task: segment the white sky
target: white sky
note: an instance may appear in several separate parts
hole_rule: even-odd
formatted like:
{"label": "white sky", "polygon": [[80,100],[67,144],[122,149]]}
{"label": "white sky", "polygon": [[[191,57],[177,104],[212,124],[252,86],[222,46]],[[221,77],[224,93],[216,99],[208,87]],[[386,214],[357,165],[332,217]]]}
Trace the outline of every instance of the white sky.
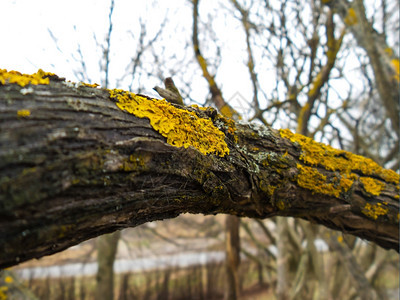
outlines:
{"label": "white sky", "polygon": [[[101,83],[99,64],[102,54],[94,38],[100,43],[104,43],[104,38],[108,30],[110,0],[72,0],[68,1],[52,0],[0,0],[0,23],[1,27],[0,68],[28,73],[36,72],[38,67],[73,81],[78,81],[73,72],[81,67],[72,56],[78,59],[77,48],[81,47],[83,58],[87,67],[91,82]],[[145,21],[150,39],[156,34],[167,13],[169,19],[162,35],[163,39],[157,46],[157,51],[163,47],[166,58],[175,53],[177,63],[185,57],[188,62],[193,56],[193,49],[191,45],[192,8],[188,0],[165,1],[123,0],[115,0],[115,7],[113,17],[113,30],[111,41],[110,88],[116,87],[127,89],[129,85],[125,81],[118,87],[115,80],[126,73],[129,62],[137,47],[137,41],[140,30],[139,18]],[[250,102],[252,94],[248,71],[246,67],[247,55],[243,30],[239,21],[233,17],[225,18],[224,15],[231,12],[230,2],[203,0],[200,6],[200,14],[205,21],[211,15],[213,29],[221,49],[223,58],[217,72],[217,82],[221,87],[225,98],[229,100],[239,93]],[[208,91],[207,84],[201,76],[201,72],[192,58],[192,65],[186,65],[175,71],[183,73],[174,80],[179,88],[179,78],[183,78],[191,84],[191,97],[203,104]],[[136,78],[133,87],[134,93],[139,87],[145,89],[141,92],[157,97],[152,88],[161,83],[157,76],[166,77],[172,75],[168,66],[163,68],[165,74],[157,74],[158,69],[149,61],[148,72],[153,74],[153,77]],[[272,66],[258,63],[255,68],[262,88],[267,94],[272,93],[275,82],[275,71]],[[202,43],[202,50],[205,57],[213,58],[215,53],[213,44]],[[344,98],[349,88],[348,84],[338,80],[337,94]],[[198,78],[187,78],[185,74],[192,74],[195,67]],[[351,69],[352,58],[347,60],[345,68]],[[58,48],[49,33],[50,29],[57,41]],[[254,51],[259,54],[260,48],[254,48]],[[204,34],[200,29],[200,41]],[[337,85],[333,79],[330,84]],[[209,32],[206,37],[210,39]],[[191,72],[186,71],[191,68]]]}
{"label": "white sky", "polygon": [[[95,44],[94,35],[102,43],[108,28],[108,16],[110,4],[110,0],[76,0],[66,1],[44,0],[1,0],[0,5],[0,23],[3,29],[1,35],[3,45],[0,49],[0,67],[10,69],[15,69],[22,72],[31,73],[40,68],[68,77],[72,76],[71,69],[75,66],[70,63],[71,54],[75,55],[78,45],[82,46],[82,51],[89,66],[93,64],[97,66],[100,53]],[[140,15],[148,11],[145,6],[150,1],[128,0],[117,0],[113,17],[114,25],[114,35],[112,36],[113,48],[119,48],[118,54],[123,53],[125,48],[123,43],[126,38],[128,30],[137,32],[138,25],[137,21]],[[162,7],[167,1],[159,1],[158,10],[152,10],[151,17],[154,21],[156,30],[157,22],[161,22],[163,9],[168,10]],[[58,41],[58,45],[62,52],[58,51],[49,33],[50,29]],[[119,54],[112,58],[115,65],[121,64]],[[146,20],[148,16],[141,16]]]}
{"label": "white sky", "polygon": [[[78,44],[81,48],[91,81],[100,83],[99,63],[102,53],[95,41],[94,35],[99,43],[103,42],[108,29],[108,19],[110,0],[75,0],[67,1],[45,0],[0,0],[0,18],[2,47],[0,47],[0,68],[19,71],[25,73],[34,73],[40,68],[66,78],[73,81],[77,81],[73,71],[79,69],[79,65],[71,56],[77,57]],[[193,56],[193,50],[191,46],[185,49],[185,43],[191,39],[192,14],[191,6],[186,0],[174,1],[157,1],[155,6],[153,1],[127,0],[116,0],[113,18],[113,33],[111,39],[111,63],[110,67],[111,75],[115,79],[125,73],[130,58],[137,48],[137,38],[140,31],[139,18],[145,20],[150,38],[157,32],[166,14],[172,15],[174,19],[167,22],[167,27],[165,31],[170,42],[166,47],[164,51],[176,53],[180,56]],[[248,74],[244,64],[247,57],[243,55],[243,49],[236,43],[229,42],[227,47],[223,49],[224,59],[218,70],[218,76],[223,76],[222,87],[228,99],[240,89],[241,94],[250,97],[251,91],[248,79]],[[235,26],[239,28],[240,24],[227,24],[214,20],[213,24],[216,31],[223,30],[222,34],[217,37],[223,42],[224,37],[229,37],[241,41],[244,47],[243,30],[234,30]],[[136,82],[144,86],[146,92],[153,93],[152,88],[155,84],[162,84],[154,79],[150,82]],[[204,91],[207,90],[206,82],[202,80],[199,93],[200,97],[204,98]],[[181,32],[186,29],[186,36],[179,36],[174,33]],[[50,29],[57,41],[57,47],[49,33]],[[111,80],[110,88],[115,87],[115,81]],[[136,34],[133,39],[129,32]],[[226,28],[231,28],[228,36]],[[169,74],[163,74],[166,78]]]}

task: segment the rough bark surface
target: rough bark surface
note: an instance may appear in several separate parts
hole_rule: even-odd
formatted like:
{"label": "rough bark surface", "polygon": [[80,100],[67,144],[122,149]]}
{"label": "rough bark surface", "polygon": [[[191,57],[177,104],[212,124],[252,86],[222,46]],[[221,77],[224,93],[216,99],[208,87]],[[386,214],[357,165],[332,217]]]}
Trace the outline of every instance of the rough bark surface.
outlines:
{"label": "rough bark surface", "polygon": [[101,300],[105,300],[114,299],[114,270],[113,268],[118,246],[118,242],[120,238],[120,231],[115,231],[115,232],[98,237],[96,242],[97,244],[97,262],[98,268],[96,276],[96,299]]}
{"label": "rough bark surface", "polygon": [[[265,218],[278,215],[297,217],[366,239],[388,249],[399,249],[399,222],[398,175],[394,174],[395,181],[379,173],[365,174],[366,170],[352,170],[352,186],[338,193],[324,191],[324,187],[333,187],[345,175],[320,165],[310,165],[300,144],[284,137],[279,131],[256,125],[231,122],[228,129],[222,116],[213,111],[189,107],[183,108],[211,121],[224,133],[230,153],[222,157],[212,154],[205,155],[193,147],[176,147],[168,144],[163,136],[153,129],[147,118],[139,118],[123,111],[109,98],[109,91],[85,86],[75,86],[61,82],[52,82],[48,85],[30,85],[23,88],[16,84],[0,85],[0,267],[4,268],[31,259],[54,253],[93,237],[127,227],[133,227],[146,222],[175,217],[182,213],[218,214],[223,213],[254,218]],[[319,172],[315,179],[318,189],[313,189],[309,182],[304,182],[304,170]],[[366,187],[364,177],[378,182],[382,188],[377,191]],[[347,159],[347,154],[340,152],[341,159]]]}

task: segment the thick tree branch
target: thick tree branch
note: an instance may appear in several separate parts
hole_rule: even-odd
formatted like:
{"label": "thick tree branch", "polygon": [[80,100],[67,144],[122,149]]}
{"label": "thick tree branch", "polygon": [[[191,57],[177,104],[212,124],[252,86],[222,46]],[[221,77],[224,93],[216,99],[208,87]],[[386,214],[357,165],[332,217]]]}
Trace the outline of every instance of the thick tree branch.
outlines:
{"label": "thick tree branch", "polygon": [[[48,85],[28,85],[23,87],[0,79],[6,85],[0,85],[0,268],[56,252],[98,235],[156,220],[175,217],[184,212],[208,214],[224,213],[255,218],[265,218],[278,215],[298,217],[372,241],[387,249],[399,249],[399,184],[399,177],[395,172],[381,168],[370,160],[344,151],[336,150],[285,130],[278,131],[253,124],[240,124],[224,118],[212,109],[181,107],[137,95],[105,90],[53,81]],[[186,114],[200,124],[210,123],[217,133],[209,130],[207,138],[214,145],[219,143],[216,138],[222,136],[229,153],[219,150],[206,152],[201,138],[203,125],[197,127],[183,120]],[[183,127],[188,134],[194,132],[195,140],[186,139],[183,147],[177,147],[183,134],[173,134]],[[163,113],[154,113],[160,107],[173,115],[163,119]],[[155,115],[139,118],[145,107]],[[169,128],[171,135],[165,135],[165,128]]]}

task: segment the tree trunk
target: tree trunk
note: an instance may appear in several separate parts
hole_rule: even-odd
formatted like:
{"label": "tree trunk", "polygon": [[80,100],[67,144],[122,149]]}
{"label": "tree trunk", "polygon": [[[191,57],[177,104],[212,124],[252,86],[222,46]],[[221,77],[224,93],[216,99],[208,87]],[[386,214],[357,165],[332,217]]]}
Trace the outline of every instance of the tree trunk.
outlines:
{"label": "tree trunk", "polygon": [[286,130],[277,130],[253,124],[236,123],[223,117],[211,108],[181,107],[132,94],[61,82],[58,77],[47,75],[52,79],[50,84],[21,86],[0,78],[4,85],[0,87],[0,267],[6,267],[31,259],[54,253],[93,237],[127,227],[133,227],[146,222],[175,217],[184,212],[208,214],[222,213],[253,218],[265,218],[278,215],[297,217],[366,239],[388,249],[399,250],[399,175],[392,171],[383,169],[369,159],[332,148]]}
{"label": "tree trunk", "polygon": [[110,300],[114,299],[114,273],[113,268],[118,246],[118,242],[120,237],[120,230],[113,233],[100,236],[97,240],[97,255],[98,269],[96,279],[96,299],[105,300]]}
{"label": "tree trunk", "polygon": [[239,270],[240,260],[240,244],[239,231],[240,219],[237,217],[229,214],[226,218],[226,223],[225,227],[226,231],[226,236],[225,240],[226,244],[226,261],[225,259],[226,267],[226,274],[227,278],[226,285],[227,283],[224,299],[229,300],[235,300],[239,298],[240,292]]}
{"label": "tree trunk", "polygon": [[288,225],[286,219],[278,218],[276,224],[277,228],[277,236],[279,237],[276,244],[278,249],[276,262],[277,264],[277,288],[276,286],[277,299],[282,300],[289,300],[288,290],[289,292],[289,274],[288,259],[289,255],[287,247],[289,242],[288,243],[287,229]]}

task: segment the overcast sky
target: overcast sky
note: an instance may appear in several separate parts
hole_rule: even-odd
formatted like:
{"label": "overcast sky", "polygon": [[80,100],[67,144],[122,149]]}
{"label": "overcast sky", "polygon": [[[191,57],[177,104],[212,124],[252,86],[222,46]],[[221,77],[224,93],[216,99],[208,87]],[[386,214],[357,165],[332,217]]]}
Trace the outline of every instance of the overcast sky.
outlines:
{"label": "overcast sky", "polygon": [[[28,73],[35,72],[39,67],[66,76],[72,76],[72,68],[76,67],[71,59],[71,55],[77,56],[77,50],[80,45],[86,64],[93,69],[98,69],[98,63],[101,53],[95,42],[95,35],[99,43],[103,41],[108,29],[108,19],[110,0],[76,0],[66,1],[44,0],[1,0],[0,5],[0,22],[2,27],[1,38],[3,45],[0,49],[0,64],[1,68],[13,69]],[[128,31],[137,33],[139,28],[139,17],[145,20],[153,20],[148,29],[151,35],[151,30],[156,31],[164,16],[169,9],[165,5],[168,1],[158,1],[155,8],[149,9],[153,1],[127,0],[116,0],[115,10],[112,18],[114,27],[112,39],[113,57],[113,65],[121,64],[121,57],[123,58],[129,48]],[[58,44],[52,38],[49,31],[51,31]]]}
{"label": "overcast sky", "polygon": [[[108,29],[108,17],[110,5],[110,0],[76,0],[66,1],[44,0],[0,0],[0,8],[1,40],[3,44],[0,48],[0,68],[28,73],[36,72],[40,68],[75,81],[74,71],[80,67],[74,58],[80,58],[76,50],[80,47],[92,82],[100,83],[99,63],[102,53],[95,40],[103,42]],[[165,51],[176,54],[178,58],[186,56],[193,56],[193,48],[186,46],[191,37],[192,15],[191,5],[186,0],[170,1],[116,0],[115,7],[112,19],[114,28],[111,41],[111,63],[110,67],[111,75],[114,79],[124,74],[133,52],[137,46],[137,38],[140,31],[139,17],[146,22],[149,38],[155,35],[165,17],[170,17],[163,34],[168,43],[164,43]],[[225,40],[231,39],[223,49],[224,58],[218,70],[218,76],[225,76],[230,78],[221,82],[227,98],[232,98],[239,89],[242,95],[250,97],[251,90],[245,65],[244,38],[239,22],[226,24],[227,19],[213,20],[214,31],[222,33],[217,37],[223,44]],[[154,83],[154,79],[149,82],[136,82],[136,85],[144,85],[145,92],[152,93],[152,87],[159,82]],[[204,92],[207,88],[206,82],[202,79],[199,83],[199,96],[204,98]],[[115,87],[115,81],[111,80],[109,88]],[[128,87],[122,84],[122,88]]]}
{"label": "overcast sky", "polygon": [[[73,81],[78,81],[74,74],[80,69],[78,47],[80,47],[88,72],[89,81],[101,84],[101,76],[99,70],[99,62],[102,56],[101,50],[96,41],[103,44],[109,25],[108,17],[111,0],[72,0],[68,1],[46,0],[0,0],[0,23],[1,27],[0,68],[28,73],[36,72],[40,68]],[[140,19],[145,22],[149,38],[155,36],[166,16],[168,21],[162,35],[162,40],[156,47],[162,50],[166,57],[175,56],[176,62],[185,61],[184,65],[175,70],[165,65],[161,63],[163,74],[159,74],[159,70],[150,60],[145,70],[154,76],[136,77],[132,87],[133,92],[142,87],[142,92],[152,96],[157,96],[152,89],[156,85],[160,85],[161,81],[158,76],[164,77],[171,76],[170,72],[181,72],[177,83],[179,88],[179,78],[184,78],[186,83],[190,83],[191,97],[203,104],[208,93],[207,83],[201,76],[201,72],[193,58],[193,49],[191,45],[192,7],[188,0],[165,1],[115,0],[115,7],[112,19],[114,25],[111,40],[110,89],[115,87],[128,89],[130,83],[122,81],[118,87],[116,80],[126,73],[130,59],[136,51],[140,29]],[[238,19],[233,16],[224,17],[230,13],[229,1],[201,1],[200,14],[205,21],[211,15],[213,30],[222,52],[216,79],[228,101],[237,97],[239,102],[244,98],[250,101],[252,97],[252,90],[246,65],[247,59],[243,29]],[[275,82],[274,77],[274,66],[267,66],[264,62],[257,61],[256,70],[260,84],[267,95],[273,90]],[[202,43],[202,50],[207,58],[214,58],[216,53],[206,47],[212,47],[214,43]],[[350,85],[343,80],[336,89],[338,95],[343,92],[343,98]],[[352,63],[358,60],[350,56],[346,63],[347,70],[353,69]],[[145,60],[153,54],[148,51],[141,59]],[[353,89],[357,84],[356,77],[352,76]],[[199,76],[194,79],[190,76],[195,73]],[[200,40],[205,36],[201,30]],[[248,109],[244,108],[240,113],[245,113]],[[212,40],[212,36],[207,36],[207,40]],[[270,100],[263,98],[264,104]],[[306,13],[306,6],[302,13]],[[272,4],[280,1],[271,1]],[[269,55],[257,53],[256,55]],[[333,80],[331,84],[338,82]]]}

